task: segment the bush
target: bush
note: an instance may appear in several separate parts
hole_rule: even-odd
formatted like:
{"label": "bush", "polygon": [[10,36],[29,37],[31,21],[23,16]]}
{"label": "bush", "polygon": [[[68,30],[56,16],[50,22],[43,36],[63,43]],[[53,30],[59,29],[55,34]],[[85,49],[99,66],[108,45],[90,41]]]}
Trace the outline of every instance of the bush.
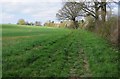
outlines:
{"label": "bush", "polygon": [[96,31],[94,18],[90,17],[86,17],[86,20],[84,26],[82,28],[86,29],[90,31],[96,32],[96,33],[110,41],[115,44],[118,44],[118,26],[117,22],[118,22],[117,16],[112,16],[114,17],[110,17],[109,20],[108,18],[106,22],[101,21],[97,22],[100,23],[96,25],[99,25],[97,27],[97,31]]}
{"label": "bush", "polygon": [[[110,34],[110,38],[109,38],[111,42],[112,40],[112,42],[117,44],[118,42],[118,22],[117,24],[118,20],[117,17],[113,17],[111,18],[107,21],[106,28],[108,26],[111,27],[107,29],[110,29],[110,33],[108,34]],[[107,25],[107,24],[108,24],[109,25]]]}
{"label": "bush", "polygon": [[117,20],[117,16],[116,18],[115,16],[110,18],[104,23],[100,21],[101,22],[99,22],[101,26],[99,27],[98,34],[99,34],[103,37],[104,37],[113,43],[117,44],[118,42],[118,29]]}
{"label": "bush", "polygon": [[80,29],[83,29],[85,25],[85,24],[84,20],[80,20],[78,23]]}
{"label": "bush", "polygon": [[[75,28],[75,23],[72,21],[64,21],[60,23],[59,26],[59,27],[70,28]],[[77,22],[76,23],[77,25]]]}
{"label": "bush", "polygon": [[66,21],[61,21],[59,25],[59,27],[64,27],[62,28],[66,27]]}
{"label": "bush", "polygon": [[67,21],[66,27],[69,28],[75,29],[75,28],[77,24],[77,21],[75,26],[75,22],[73,21]]}
{"label": "bush", "polygon": [[89,16],[84,19],[86,20],[84,26],[82,27],[88,30],[93,31],[95,28],[95,23],[94,18],[93,18]]}

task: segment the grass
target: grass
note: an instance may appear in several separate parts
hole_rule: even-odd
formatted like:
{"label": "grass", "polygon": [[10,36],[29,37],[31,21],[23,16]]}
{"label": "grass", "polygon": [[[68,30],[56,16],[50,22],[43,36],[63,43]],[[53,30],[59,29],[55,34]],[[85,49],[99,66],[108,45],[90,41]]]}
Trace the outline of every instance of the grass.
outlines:
{"label": "grass", "polygon": [[2,26],[2,57],[3,77],[70,77],[75,76],[88,77],[86,76],[95,77],[114,77],[118,76],[118,50],[113,47],[111,47],[107,41],[100,37],[99,37],[92,33],[84,30],[71,30],[63,28],[57,28],[39,27],[35,26],[35,27],[30,26],[10,25],[5,24],[3,25]]}

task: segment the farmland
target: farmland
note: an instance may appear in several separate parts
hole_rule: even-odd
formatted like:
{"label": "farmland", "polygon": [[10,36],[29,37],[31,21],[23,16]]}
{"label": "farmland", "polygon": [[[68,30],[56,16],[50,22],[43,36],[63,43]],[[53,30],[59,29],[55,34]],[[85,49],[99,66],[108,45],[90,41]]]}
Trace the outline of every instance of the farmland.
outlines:
{"label": "farmland", "polygon": [[2,66],[3,70],[2,71],[3,77],[70,77],[75,76],[88,77],[113,77],[118,76],[118,50],[110,45],[106,40],[88,31],[77,29],[77,30],[61,28],[45,27],[32,26],[20,25],[5,24],[3,25],[2,26]]}

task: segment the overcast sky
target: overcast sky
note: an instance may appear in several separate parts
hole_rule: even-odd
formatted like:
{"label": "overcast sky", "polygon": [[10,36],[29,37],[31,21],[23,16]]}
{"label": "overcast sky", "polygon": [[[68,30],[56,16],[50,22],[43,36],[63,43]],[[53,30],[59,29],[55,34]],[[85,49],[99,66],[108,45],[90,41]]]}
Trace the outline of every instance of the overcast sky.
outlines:
{"label": "overcast sky", "polygon": [[[62,1],[64,0],[2,0],[0,3],[0,10],[2,11],[0,11],[2,14],[1,13],[0,18],[2,18],[2,21],[1,19],[0,23],[14,23],[16,24],[19,19],[24,19],[26,21],[30,22],[41,21],[43,23],[49,20],[57,21],[56,14],[58,10],[62,7]],[[116,7],[112,10],[116,12],[114,13],[117,13],[117,9],[119,8]]]}
{"label": "overcast sky", "polygon": [[48,20],[52,20],[57,21],[56,15],[57,11],[61,8],[62,4],[63,3],[59,0],[39,0],[41,1],[35,0],[23,0],[25,1],[19,0],[10,0],[12,1],[7,0],[3,0],[0,4],[2,4],[2,15],[1,14],[0,18],[2,17],[2,23],[17,23],[18,19],[24,19],[26,21],[30,22],[41,21],[42,23],[48,21]]}

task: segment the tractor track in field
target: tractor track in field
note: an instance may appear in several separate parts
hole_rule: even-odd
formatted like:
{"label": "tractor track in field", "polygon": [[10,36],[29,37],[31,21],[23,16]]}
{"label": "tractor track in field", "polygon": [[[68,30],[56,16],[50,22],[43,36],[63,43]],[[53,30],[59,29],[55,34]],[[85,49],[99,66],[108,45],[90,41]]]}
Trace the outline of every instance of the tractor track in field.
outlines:
{"label": "tractor track in field", "polygon": [[[91,72],[89,68],[89,63],[87,57],[88,56],[86,56],[84,51],[80,45],[80,41],[79,40],[75,40],[77,41],[77,46],[78,46],[80,50],[76,51],[78,52],[77,55],[78,53],[77,60],[73,63],[73,67],[71,67],[70,71],[70,75],[69,79],[75,79],[81,77],[91,77],[92,76]],[[82,68],[77,68],[76,66],[80,64],[82,64]],[[80,74],[79,75],[77,71],[79,71],[79,70],[83,70],[84,71]],[[81,61],[81,62],[78,61],[82,60]],[[74,42],[73,41],[73,43],[74,43]]]}
{"label": "tractor track in field", "polygon": [[82,76],[81,74],[81,77],[91,77],[92,75],[89,67],[89,63],[86,55],[85,54],[84,50],[82,49],[81,51],[80,49],[79,56],[82,55],[83,61],[83,67],[85,72]]}

